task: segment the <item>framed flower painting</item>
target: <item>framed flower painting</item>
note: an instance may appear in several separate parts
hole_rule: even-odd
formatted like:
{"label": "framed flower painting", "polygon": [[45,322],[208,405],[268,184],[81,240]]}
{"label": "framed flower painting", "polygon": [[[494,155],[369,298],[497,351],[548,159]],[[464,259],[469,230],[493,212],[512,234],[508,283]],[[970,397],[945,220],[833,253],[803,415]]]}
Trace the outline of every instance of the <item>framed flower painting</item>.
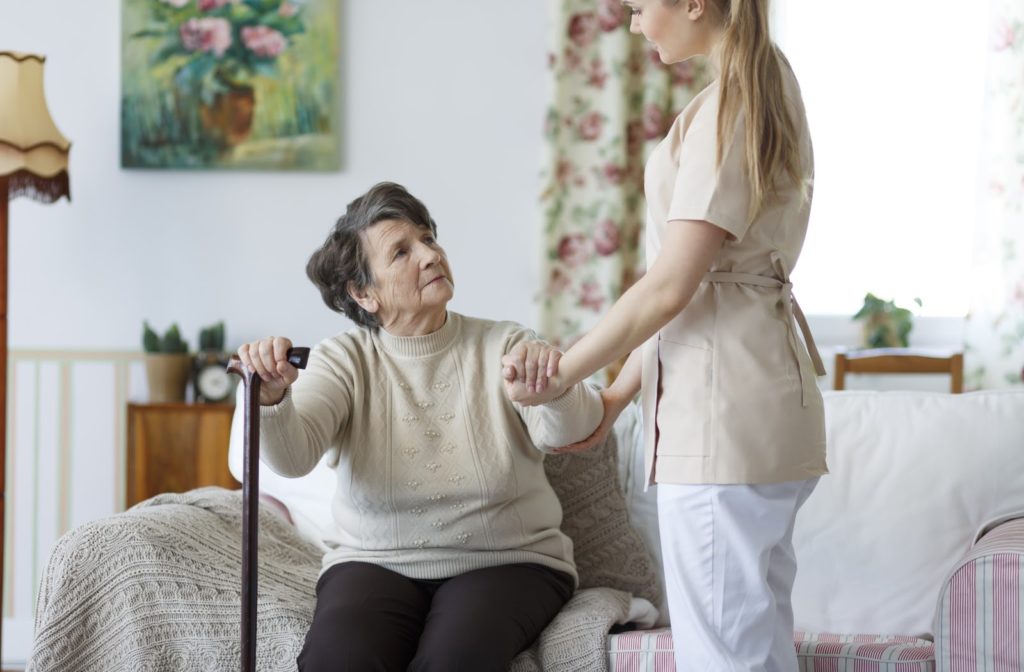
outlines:
{"label": "framed flower painting", "polygon": [[123,0],[122,43],[121,166],[137,168],[260,169],[338,170],[340,149],[337,132],[338,32],[337,0]]}

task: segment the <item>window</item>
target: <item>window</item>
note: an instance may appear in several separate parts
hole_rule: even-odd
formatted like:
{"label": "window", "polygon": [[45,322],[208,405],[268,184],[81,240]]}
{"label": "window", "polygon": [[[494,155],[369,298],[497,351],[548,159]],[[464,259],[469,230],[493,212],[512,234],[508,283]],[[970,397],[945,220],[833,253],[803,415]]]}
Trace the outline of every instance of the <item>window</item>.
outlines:
{"label": "window", "polygon": [[968,305],[968,277],[973,247],[973,224],[976,220],[986,63],[987,3],[955,3],[950,0],[901,0],[879,4],[848,3],[835,0],[775,0],[774,25],[776,41],[787,55],[801,83],[815,149],[816,185],[809,232],[794,278],[795,292],[807,314],[853,314],[868,291],[909,306],[914,297],[922,298],[924,315],[965,315]]}

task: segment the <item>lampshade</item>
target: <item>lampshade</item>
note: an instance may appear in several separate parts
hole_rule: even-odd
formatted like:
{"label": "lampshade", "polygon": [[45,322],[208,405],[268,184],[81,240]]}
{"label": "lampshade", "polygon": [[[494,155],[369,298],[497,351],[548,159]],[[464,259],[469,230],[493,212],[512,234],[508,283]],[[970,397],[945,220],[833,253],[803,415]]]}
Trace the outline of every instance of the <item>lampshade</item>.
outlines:
{"label": "lampshade", "polygon": [[70,143],[59,131],[51,118],[45,99],[43,84],[43,66],[45,58],[34,54],[0,51],[0,178],[7,178],[7,193],[0,194],[0,199],[7,200],[24,194],[42,202],[52,202],[63,196],[70,200],[68,169],[68,158]]}

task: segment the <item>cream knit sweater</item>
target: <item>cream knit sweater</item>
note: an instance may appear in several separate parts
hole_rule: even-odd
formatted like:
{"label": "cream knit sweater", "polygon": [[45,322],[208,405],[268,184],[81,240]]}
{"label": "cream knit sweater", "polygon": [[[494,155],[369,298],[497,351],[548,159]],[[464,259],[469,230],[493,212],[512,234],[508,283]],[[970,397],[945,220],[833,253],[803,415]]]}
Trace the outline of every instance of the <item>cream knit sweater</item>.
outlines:
{"label": "cream knit sweater", "polygon": [[324,455],[338,477],[332,508],[334,528],[326,531],[322,570],[343,561],[371,562],[416,579],[446,578],[475,569],[510,563],[538,563],[576,576],[571,541],[560,530],[562,510],[543,470],[543,451],[583,439],[597,427],[604,411],[597,391],[582,382],[546,406],[523,408],[509,401],[503,387],[500,358],[515,344],[537,336],[518,324],[469,318],[450,312],[443,328],[423,337],[398,337],[361,328],[324,340],[313,350],[308,366],[278,405],[261,408],[261,457],[276,473],[297,478],[311,471]]}

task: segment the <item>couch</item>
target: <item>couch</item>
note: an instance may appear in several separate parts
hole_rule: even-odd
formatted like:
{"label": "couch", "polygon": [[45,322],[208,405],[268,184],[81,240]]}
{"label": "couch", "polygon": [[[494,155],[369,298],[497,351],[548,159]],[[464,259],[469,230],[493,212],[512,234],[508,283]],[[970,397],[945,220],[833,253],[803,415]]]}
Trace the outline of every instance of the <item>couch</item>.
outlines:
{"label": "couch", "polygon": [[[935,393],[846,391],[824,393],[830,474],[824,477],[797,517],[794,538],[798,569],[793,601],[797,629],[794,641],[802,671],[826,670],[1007,672],[1024,670],[1024,441],[1024,391],[990,391],[956,395]],[[608,643],[612,670],[674,670],[670,629],[662,628],[613,636]],[[657,554],[656,500],[652,489],[643,492],[641,454],[622,454],[620,472],[633,522]],[[622,431],[639,433],[636,417],[623,419]]]}
{"label": "couch", "polygon": [[[1021,670],[1024,555],[1024,390],[956,395],[908,392],[841,392],[825,394],[830,474],[823,478],[798,517],[794,538],[799,566],[793,601],[798,630],[793,638],[802,670],[875,670],[889,672]],[[58,542],[43,578],[36,615],[36,642],[29,670],[216,669],[237,658],[238,493],[195,491],[181,495],[161,495],[122,514],[75,529]],[[615,450],[575,458],[550,460],[549,477],[562,499],[582,574],[593,586],[574,599],[578,623],[561,623],[563,633],[619,622],[614,634],[573,641],[542,636],[526,669],[537,669],[547,653],[573,648],[572,656],[545,670],[674,670],[671,630],[657,587],[658,548],[655,489],[643,490],[639,413],[630,408],[615,426]],[[266,669],[290,669],[312,610],[319,527],[328,523],[333,476],[323,465],[302,479],[284,479],[262,468],[260,486],[272,504],[261,508],[261,642]],[[231,470],[240,477],[241,441],[232,441]],[[275,587],[271,599],[262,599],[265,586]],[[625,521],[628,531],[605,522]]]}
{"label": "couch", "polygon": [[[1024,461],[1024,391],[991,391],[962,394],[890,391],[824,392],[830,475],[824,477],[798,516],[793,539],[799,565],[793,600],[797,630],[793,638],[802,670],[877,670],[881,672],[1024,670]],[[660,563],[655,488],[644,490],[640,414],[632,407],[617,421],[619,475],[631,521]],[[610,670],[674,670],[670,624],[663,600],[655,625],[609,636],[607,652]],[[329,520],[315,493],[330,487],[331,473],[315,472],[308,477],[317,484],[281,479],[264,470],[264,488],[293,503],[297,525],[311,530]],[[232,453],[232,469],[240,475],[240,453]]]}

